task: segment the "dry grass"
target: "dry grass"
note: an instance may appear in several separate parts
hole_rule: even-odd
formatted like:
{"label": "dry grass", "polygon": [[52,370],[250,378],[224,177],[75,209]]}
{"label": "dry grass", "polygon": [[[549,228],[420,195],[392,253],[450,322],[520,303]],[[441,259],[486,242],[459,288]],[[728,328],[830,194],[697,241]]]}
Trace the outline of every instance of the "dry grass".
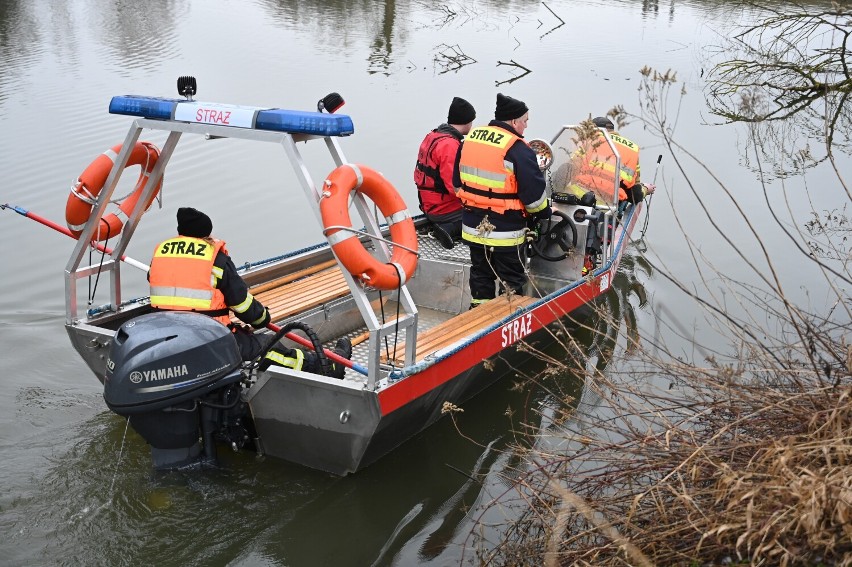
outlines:
{"label": "dry grass", "polygon": [[[713,365],[703,368],[672,362],[647,361],[648,376],[589,374],[583,399],[594,400],[591,409],[582,401],[575,416],[547,432],[560,442],[558,450],[548,448],[547,440],[514,448],[524,463],[510,473],[515,498],[528,510],[513,520],[500,542],[479,553],[482,564],[529,565],[852,565],[852,383],[849,379],[852,350],[841,341],[836,344],[842,357],[821,367],[788,358],[778,367],[777,351],[763,358],[753,349],[737,368]],[[652,374],[671,376],[668,387],[653,387],[646,382]],[[499,504],[506,507],[513,498],[504,496]],[[558,411],[548,416],[559,424]]]}

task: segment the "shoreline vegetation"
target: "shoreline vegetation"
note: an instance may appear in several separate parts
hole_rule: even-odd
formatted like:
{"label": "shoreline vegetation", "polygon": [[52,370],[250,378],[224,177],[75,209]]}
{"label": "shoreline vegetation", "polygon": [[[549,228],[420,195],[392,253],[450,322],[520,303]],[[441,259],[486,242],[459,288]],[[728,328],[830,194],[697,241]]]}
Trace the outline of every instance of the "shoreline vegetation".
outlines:
{"label": "shoreline vegetation", "polygon": [[[794,263],[824,277],[824,289],[811,289],[809,297],[824,300],[824,307],[800,306],[788,293],[754,226],[732,191],[698,159],[674,140],[676,119],[666,114],[673,91],[686,96],[674,73],[643,69],[640,120],[664,145],[693,197],[704,207],[703,198],[728,198],[739,213],[742,233],[757,243],[757,256],[747,257],[719,226],[719,246],[730,246],[732,261],[741,262],[756,275],[756,284],[737,282],[703,256],[697,246],[690,247],[702,282],[680,282],[663,266],[651,266],[654,273],[704,308],[706,326],[727,341],[725,353],[695,343],[693,353],[671,352],[659,337],[641,339],[622,295],[599,306],[595,333],[617,331],[591,364],[589,351],[564,332],[559,333],[568,355],[518,386],[547,389],[549,402],[538,406],[538,419],[517,431],[500,493],[471,511],[475,525],[465,544],[466,552],[475,551],[477,564],[565,566],[852,565],[852,313],[848,207],[852,194],[835,160],[835,151],[849,152],[852,117],[849,38],[852,13],[848,7],[806,8],[790,4],[786,9],[759,7],[766,14],[762,24],[739,29],[721,49],[730,56],[710,70],[705,94],[723,124],[738,124],[749,131],[742,162],[753,170],[771,216],[790,241],[790,253],[777,262]],[[819,189],[836,193],[837,209],[794,216],[783,191],[809,191],[805,173],[822,163],[836,175],[836,183]],[[581,400],[559,390],[553,374],[574,372],[585,382]],[[717,186],[696,189],[688,162],[710,176]],[[669,331],[684,341],[698,340],[671,315]],[[704,288],[709,280],[722,288],[721,295]]]}

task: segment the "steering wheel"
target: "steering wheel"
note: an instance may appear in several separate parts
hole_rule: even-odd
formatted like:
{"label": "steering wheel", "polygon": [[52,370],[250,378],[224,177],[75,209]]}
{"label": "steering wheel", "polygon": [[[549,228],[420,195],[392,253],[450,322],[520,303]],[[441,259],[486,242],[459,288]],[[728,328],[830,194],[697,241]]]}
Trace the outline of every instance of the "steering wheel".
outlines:
{"label": "steering wheel", "polygon": [[[577,229],[570,216],[561,211],[554,209],[551,218],[541,222],[541,233],[538,239],[532,243],[533,250],[539,256],[548,261],[559,261],[567,257],[570,249],[577,246]],[[568,238],[569,230],[571,235],[570,242]]]}

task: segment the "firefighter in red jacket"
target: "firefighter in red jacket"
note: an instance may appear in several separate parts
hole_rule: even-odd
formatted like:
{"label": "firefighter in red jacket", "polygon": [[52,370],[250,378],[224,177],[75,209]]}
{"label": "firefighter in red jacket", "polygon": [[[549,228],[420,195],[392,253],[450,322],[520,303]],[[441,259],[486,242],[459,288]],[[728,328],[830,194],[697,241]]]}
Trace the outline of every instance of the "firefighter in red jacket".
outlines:
{"label": "firefighter in red jacket", "polygon": [[[198,312],[212,317],[232,329],[243,359],[247,361],[256,359],[267,345],[249,329],[232,324],[230,314],[231,310],[241,322],[256,328],[265,328],[270,322],[269,311],[249,291],[225,248],[225,242],[211,238],[212,222],[207,215],[193,208],[180,208],[177,213],[177,236],[157,244],[148,274],[151,306],[158,309]],[[286,347],[280,343],[268,352],[260,367],[275,364],[309,372],[319,372],[320,366],[315,353]],[[347,337],[338,341],[334,350],[346,359],[351,357],[351,343]],[[333,369],[335,377],[343,378],[345,367],[334,362]]]}
{"label": "firefighter in red jacket", "polygon": [[520,295],[527,281],[525,249],[529,219],[550,219],[551,210],[543,174],[539,168],[536,154],[523,139],[529,117],[526,103],[498,93],[494,118],[487,126],[476,127],[469,132],[462,147],[455,170],[454,181],[459,188],[457,194],[464,204],[462,237],[470,249],[471,262],[470,287],[473,307],[496,297],[495,282],[499,283],[501,294],[508,287]]}
{"label": "firefighter in red jacket", "polygon": [[453,172],[456,159],[464,137],[470,130],[476,115],[474,107],[467,101],[459,97],[454,97],[449,108],[447,121],[426,135],[420,146],[414,172],[414,181],[418,190],[418,198],[421,209],[432,224],[432,235],[446,248],[453,248],[455,240],[461,238],[462,214],[462,204],[456,195],[453,183]]}

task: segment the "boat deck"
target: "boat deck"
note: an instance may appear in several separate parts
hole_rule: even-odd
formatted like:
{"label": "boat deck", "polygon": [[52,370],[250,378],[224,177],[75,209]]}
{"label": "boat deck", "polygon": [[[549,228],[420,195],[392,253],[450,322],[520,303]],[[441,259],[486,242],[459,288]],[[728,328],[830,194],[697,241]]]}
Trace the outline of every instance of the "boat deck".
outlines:
{"label": "boat deck", "polygon": [[[453,344],[462,338],[482,330],[516,311],[521,308],[534,302],[537,298],[514,295],[510,297],[504,295],[474,308],[451,317],[425,331],[418,330],[418,338],[415,359],[422,360],[442,349]],[[401,342],[380,357],[383,364],[392,361],[393,366],[402,366],[405,349],[405,343]]]}
{"label": "boat deck", "polygon": [[[297,314],[321,306],[345,296],[350,292],[337,261],[331,260],[252,287],[250,292],[269,309],[273,321],[277,322]],[[515,295],[510,299],[502,296],[474,309],[455,314],[422,307],[418,309],[418,343],[415,360],[421,360],[467,336],[486,328],[514,311],[535,301],[533,297]],[[468,248],[459,242],[453,250],[446,250],[430,237],[419,233],[419,248],[421,257],[461,263],[469,263]],[[353,344],[353,360],[366,362],[369,358],[367,352],[369,333],[365,327],[348,334]],[[403,365],[405,342],[401,339],[398,343],[385,345],[381,360],[382,364],[398,367]],[[351,370],[347,370],[347,379],[363,379],[361,375]],[[385,307],[385,313],[396,313],[392,300]]]}
{"label": "boat deck", "polygon": [[331,260],[251,288],[253,296],[268,308],[273,321],[279,321],[303,311],[309,310],[349,294],[349,287],[336,261]]}

